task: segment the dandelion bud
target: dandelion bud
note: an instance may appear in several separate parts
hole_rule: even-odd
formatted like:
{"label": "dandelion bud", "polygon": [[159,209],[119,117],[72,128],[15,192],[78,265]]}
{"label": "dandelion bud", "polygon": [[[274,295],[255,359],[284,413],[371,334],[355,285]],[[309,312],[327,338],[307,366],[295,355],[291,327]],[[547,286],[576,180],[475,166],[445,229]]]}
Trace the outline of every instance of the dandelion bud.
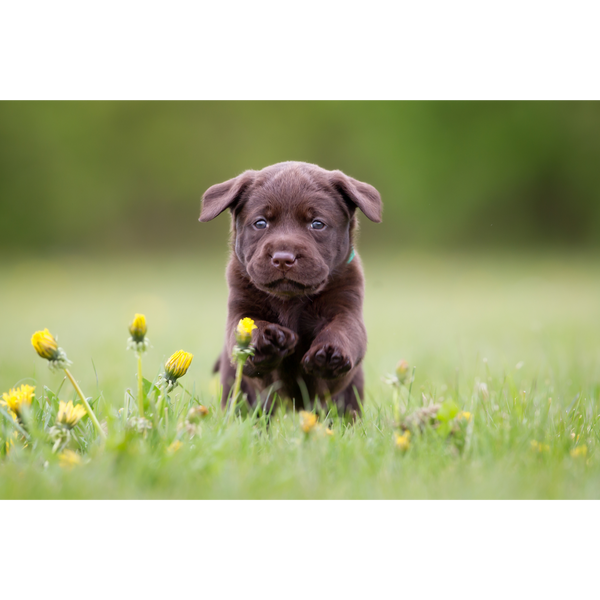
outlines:
{"label": "dandelion bud", "polygon": [[49,366],[52,368],[59,368],[63,369],[71,364],[63,350],[59,348],[55,339],[47,328],[42,331],[38,331],[34,333],[31,339],[32,344],[39,356],[49,361]]}
{"label": "dandelion bud", "polygon": [[186,373],[192,361],[193,355],[182,350],[179,350],[171,356],[165,365],[164,379],[168,381],[168,387],[175,387],[176,381]]}
{"label": "dandelion bud", "polygon": [[138,352],[146,351],[150,341],[145,337],[147,332],[147,328],[145,315],[141,314],[135,314],[133,322],[130,324],[129,329],[131,336],[128,341],[128,348],[132,349]]}
{"label": "dandelion bud", "polygon": [[257,328],[254,322],[251,318],[246,317],[246,318],[240,320],[237,326],[236,331],[236,340],[239,345],[244,348],[249,346],[252,339],[252,331]]}
{"label": "dandelion bud", "polygon": [[31,339],[31,342],[34,348],[40,357],[50,360],[56,358],[58,351],[58,346],[56,341],[47,328],[42,331],[38,331],[34,333]]}
{"label": "dandelion bud", "polygon": [[23,405],[28,407],[31,405],[34,393],[35,387],[24,384],[17,388],[11,388],[8,393],[3,393],[2,398],[0,401],[0,405],[6,406],[11,413],[17,416],[20,415]]}
{"label": "dandelion bud", "polygon": [[74,405],[72,401],[67,402],[59,401],[59,410],[57,416],[57,424],[61,425],[66,428],[71,429],[75,427],[80,420],[86,413],[86,409],[81,405]]}
{"label": "dandelion bud", "polygon": [[168,376],[173,379],[177,379],[185,375],[190,365],[194,355],[181,350],[171,356],[165,365],[165,371]]}
{"label": "dandelion bud", "polygon": [[147,332],[147,328],[145,315],[141,314],[135,314],[133,321],[129,327],[129,331],[133,339],[137,342],[143,341],[144,338]]}
{"label": "dandelion bud", "polygon": [[315,428],[317,422],[317,418],[316,414],[310,412],[304,411],[300,411],[299,415],[300,417],[300,427],[304,433],[308,433]]}
{"label": "dandelion bud", "polygon": [[406,384],[409,377],[409,363],[403,359],[399,361],[399,362],[396,368],[396,375],[400,384]]}
{"label": "dandelion bud", "polygon": [[396,447],[403,451],[407,451],[410,447],[410,440],[411,434],[410,430],[407,430],[401,435],[397,433],[395,441]]}
{"label": "dandelion bud", "polygon": [[192,424],[198,424],[202,419],[208,415],[209,409],[202,405],[198,405],[200,406],[195,406],[190,409],[187,414],[186,421]]}

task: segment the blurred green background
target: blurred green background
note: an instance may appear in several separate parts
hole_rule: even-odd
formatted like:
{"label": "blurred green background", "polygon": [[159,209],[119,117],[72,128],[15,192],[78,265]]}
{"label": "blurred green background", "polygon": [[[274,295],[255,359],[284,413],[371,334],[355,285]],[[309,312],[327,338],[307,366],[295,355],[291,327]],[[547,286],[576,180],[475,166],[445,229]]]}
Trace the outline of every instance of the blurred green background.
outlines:
{"label": "blurred green background", "polygon": [[363,240],[371,247],[397,246],[440,249],[481,247],[508,248],[561,246],[597,247],[600,221],[600,103],[587,102],[236,102],[0,102],[0,213],[2,217],[1,250],[31,253],[75,252],[119,252],[129,249],[206,249],[222,243],[229,222],[224,215],[208,226],[197,223],[201,195],[209,186],[235,176],[247,168],[258,169],[283,160],[300,160],[343,171],[380,189],[385,205],[383,225],[363,224]]}

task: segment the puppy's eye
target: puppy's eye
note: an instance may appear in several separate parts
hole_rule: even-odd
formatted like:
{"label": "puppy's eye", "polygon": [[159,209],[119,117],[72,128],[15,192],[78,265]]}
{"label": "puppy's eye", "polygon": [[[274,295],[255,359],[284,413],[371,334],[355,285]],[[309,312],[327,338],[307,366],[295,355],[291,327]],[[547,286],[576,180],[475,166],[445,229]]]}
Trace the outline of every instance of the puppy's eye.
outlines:
{"label": "puppy's eye", "polygon": [[311,228],[316,230],[320,230],[324,228],[325,228],[325,224],[322,222],[318,220],[314,220],[311,224]]}
{"label": "puppy's eye", "polygon": [[266,220],[264,219],[259,219],[253,224],[256,229],[265,229],[267,226],[268,225]]}

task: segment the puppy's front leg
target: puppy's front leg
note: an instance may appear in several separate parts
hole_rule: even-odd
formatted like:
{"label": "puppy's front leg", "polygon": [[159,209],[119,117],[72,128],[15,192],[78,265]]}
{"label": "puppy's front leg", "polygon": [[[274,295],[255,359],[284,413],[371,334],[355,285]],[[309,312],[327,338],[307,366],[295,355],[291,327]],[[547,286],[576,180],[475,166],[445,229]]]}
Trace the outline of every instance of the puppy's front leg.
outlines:
{"label": "puppy's front leg", "polygon": [[336,317],[319,333],[302,359],[302,366],[307,374],[326,379],[336,379],[343,376],[360,363],[366,352],[366,331],[360,315],[343,314]]}
{"label": "puppy's front leg", "polygon": [[[293,353],[298,340],[297,334],[291,330],[280,325],[256,319],[255,324],[257,329],[252,332],[252,344],[255,349],[255,354],[246,361],[243,372],[246,375],[250,377],[257,377],[269,372],[277,368],[283,359]],[[235,339],[235,332],[232,337]]]}

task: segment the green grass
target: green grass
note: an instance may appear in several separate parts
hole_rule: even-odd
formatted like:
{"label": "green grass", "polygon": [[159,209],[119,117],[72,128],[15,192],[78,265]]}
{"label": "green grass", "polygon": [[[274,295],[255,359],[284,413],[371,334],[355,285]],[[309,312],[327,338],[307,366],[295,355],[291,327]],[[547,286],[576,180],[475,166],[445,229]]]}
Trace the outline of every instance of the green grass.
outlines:
{"label": "green grass", "polygon": [[[600,498],[600,465],[598,445],[600,402],[600,263],[590,257],[550,255],[506,256],[430,256],[406,253],[373,255],[363,252],[367,281],[365,316],[370,344],[365,363],[367,382],[364,418],[354,426],[333,420],[333,436],[302,434],[296,413],[278,411],[267,430],[264,421],[241,417],[227,424],[218,406],[212,367],[222,345],[227,293],[223,275],[226,251],[214,256],[103,259],[23,260],[0,266],[0,366],[0,392],[23,382],[57,392],[63,377],[50,371],[29,344],[32,332],[48,326],[74,363],[71,370],[95,406],[100,419],[108,419],[109,435],[105,446],[96,443],[89,419],[79,427],[86,441],[83,464],[70,469],[61,467],[41,429],[25,449],[18,445],[0,458],[0,498]],[[166,450],[177,435],[175,415],[166,427],[145,438],[123,430],[117,411],[123,406],[126,388],[136,395],[136,356],[126,349],[127,327],[135,312],[146,313],[151,348],[144,358],[144,376],[154,380],[167,357],[180,348],[195,354],[192,366],[181,382],[193,397],[177,391],[182,416],[191,401],[211,408],[194,439],[182,436],[183,445],[175,453]],[[396,449],[393,390],[381,380],[403,358],[416,368],[409,414],[425,402],[451,400],[474,416],[466,428],[447,438],[430,428],[413,435],[408,452]],[[67,381],[60,389],[61,400],[76,399]],[[52,419],[57,407],[53,398],[43,413]],[[548,451],[535,452],[530,445],[533,440],[548,446]],[[588,448],[586,456],[571,456],[576,445]],[[479,383],[486,383],[489,395],[477,391]],[[6,435],[8,424],[2,423],[0,435]]]}

